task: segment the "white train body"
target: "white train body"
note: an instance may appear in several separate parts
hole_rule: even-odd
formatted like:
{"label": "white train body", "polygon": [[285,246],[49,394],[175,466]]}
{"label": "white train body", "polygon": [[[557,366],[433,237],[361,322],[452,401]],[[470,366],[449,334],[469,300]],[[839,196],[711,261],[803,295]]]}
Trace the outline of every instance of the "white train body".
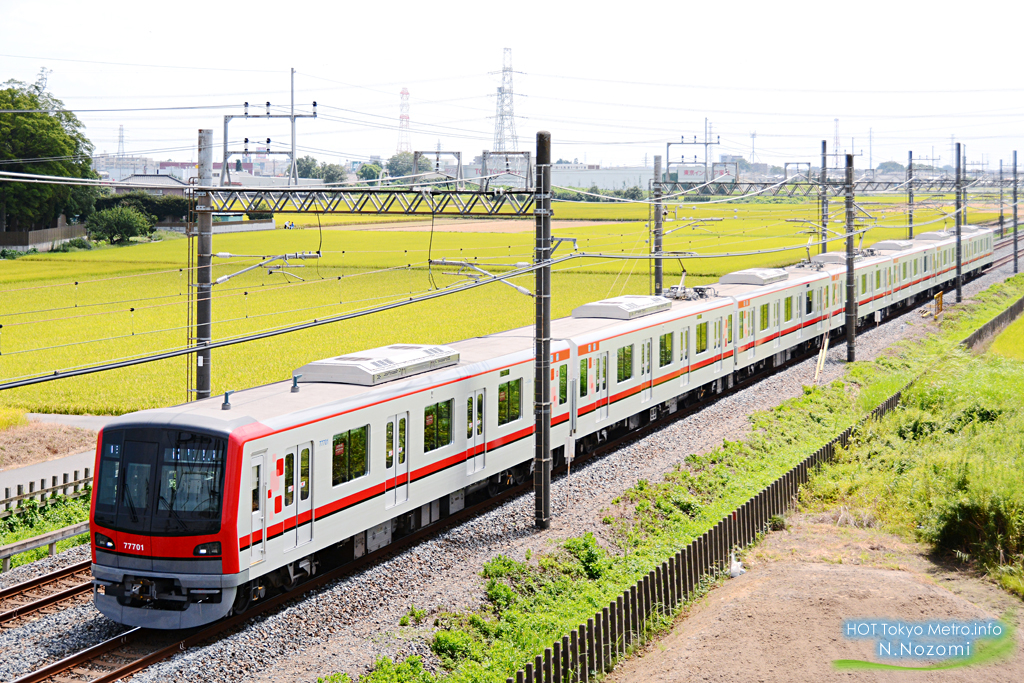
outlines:
{"label": "white train body", "polygon": [[[534,448],[532,328],[523,328],[437,347],[398,345],[305,365],[296,389],[287,381],[239,391],[230,397],[230,410],[222,410],[222,397],[128,415],[108,423],[98,441],[93,511],[93,570],[97,608],[116,622],[160,628],[182,628],[216,620],[276,587],[312,575],[325,552],[345,561],[459,510],[472,492],[524,480],[530,471]],[[846,281],[845,254],[828,254],[790,268],[733,272],[695,301],[629,296],[588,305],[552,323],[552,437],[556,458],[591,449],[616,430],[631,429],[731,385],[734,380],[767,365],[777,365],[844,323]],[[859,319],[883,315],[923,294],[950,285],[955,275],[955,240],[932,232],[909,242],[883,242],[855,262]],[[975,273],[992,260],[992,232],[968,228],[963,234],[963,273]]]}

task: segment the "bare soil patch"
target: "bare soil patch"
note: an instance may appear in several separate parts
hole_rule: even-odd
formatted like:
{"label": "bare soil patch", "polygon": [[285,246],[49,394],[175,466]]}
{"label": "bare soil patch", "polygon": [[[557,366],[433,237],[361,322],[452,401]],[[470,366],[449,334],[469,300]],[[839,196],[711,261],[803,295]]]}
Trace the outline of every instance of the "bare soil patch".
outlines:
{"label": "bare soil patch", "polygon": [[747,573],[720,586],[689,610],[668,635],[650,645],[642,655],[625,662],[609,678],[617,683],[650,683],[660,681],[741,681],[745,683],[785,681],[932,681],[973,683],[1024,681],[1024,654],[1021,642],[1019,613],[1011,617],[1018,629],[1018,649],[1011,659],[997,663],[933,672],[878,671],[837,672],[830,663],[837,659],[879,660],[873,654],[874,640],[848,640],[842,633],[843,619],[876,617],[908,621],[993,619],[1021,607],[1021,601],[982,578],[930,556],[926,547],[876,530],[836,526],[832,519],[793,515],[788,530],[771,534],[745,557]]}
{"label": "bare soil patch", "polygon": [[70,426],[46,423],[33,422],[26,425],[17,426],[0,432],[0,471],[20,467],[50,460],[92,449],[96,446],[97,432]]}

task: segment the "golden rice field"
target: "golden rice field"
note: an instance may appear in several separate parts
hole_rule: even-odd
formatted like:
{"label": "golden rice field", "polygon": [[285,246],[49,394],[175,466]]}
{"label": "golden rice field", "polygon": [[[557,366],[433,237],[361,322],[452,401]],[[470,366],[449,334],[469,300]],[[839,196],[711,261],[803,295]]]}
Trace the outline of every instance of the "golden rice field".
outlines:
{"label": "golden rice field", "polygon": [[[0,379],[6,380],[184,347],[187,337],[187,240],[173,238],[158,242],[64,254],[38,254],[0,263]],[[530,230],[521,233],[399,232],[312,229],[215,235],[213,251],[250,255],[243,258],[215,259],[214,277],[236,272],[259,260],[256,256],[322,249],[323,259],[293,263],[288,269],[292,276],[256,270],[214,287],[214,339],[224,339],[373,307],[466,281],[455,267],[427,266],[427,257],[471,260],[495,272],[532,259],[533,236]],[[292,334],[213,351],[213,391],[220,392],[289,378],[293,370],[311,360],[396,342],[443,343],[533,323],[533,300],[498,283],[441,298]],[[649,261],[610,258],[648,253],[648,232],[644,206],[555,204],[556,217],[623,221],[587,227],[555,228],[555,235],[578,238],[579,252],[596,256],[559,263],[553,276],[553,314],[561,317],[582,303],[614,295],[650,292]],[[180,358],[31,386],[0,393],[0,406],[40,412],[119,413],[182,402],[186,397],[184,373],[188,359]],[[706,254],[746,252],[804,245],[810,236],[799,232],[812,226],[786,219],[816,220],[817,208],[814,203],[670,206],[665,249]],[[713,281],[723,273],[747,267],[791,264],[806,255],[804,248],[782,252],[708,259],[685,258],[689,284]],[[863,199],[860,204],[879,219],[863,244],[904,235],[903,216]],[[678,281],[681,266],[675,261],[666,263],[666,285]],[[519,277],[516,282],[532,290],[532,275]],[[918,210],[916,222],[929,220],[929,210]],[[564,243],[555,256],[573,253]],[[974,212],[972,222],[986,218]],[[295,218],[301,226],[309,216]]]}

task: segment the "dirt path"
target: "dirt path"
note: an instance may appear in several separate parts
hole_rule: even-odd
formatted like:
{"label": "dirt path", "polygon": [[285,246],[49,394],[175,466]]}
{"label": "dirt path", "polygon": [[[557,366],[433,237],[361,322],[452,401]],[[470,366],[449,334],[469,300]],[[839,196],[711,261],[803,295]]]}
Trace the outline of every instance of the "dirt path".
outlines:
{"label": "dirt path", "polygon": [[[938,620],[988,620],[1022,607],[1020,600],[984,580],[928,556],[926,547],[875,530],[838,527],[829,520],[817,521],[805,515],[793,515],[789,530],[772,534],[745,557],[747,573],[715,589],[678,622],[671,633],[650,645],[642,656],[626,661],[608,678],[616,683],[652,683],[664,681],[734,681],[746,683],[802,681],[933,681],[974,683],[1024,681],[1024,655],[1020,637],[1021,614],[1014,615],[1018,631],[1017,653],[1005,662],[932,672],[878,671],[835,672],[830,663],[837,658],[879,661],[874,655],[875,640],[849,640],[841,633],[844,618],[898,619],[907,622]],[[917,665],[903,660],[890,663]]]}
{"label": "dirt path", "polygon": [[72,454],[94,449],[96,445],[97,432],[72,426],[35,422],[0,431],[0,470],[7,470],[63,457]]}

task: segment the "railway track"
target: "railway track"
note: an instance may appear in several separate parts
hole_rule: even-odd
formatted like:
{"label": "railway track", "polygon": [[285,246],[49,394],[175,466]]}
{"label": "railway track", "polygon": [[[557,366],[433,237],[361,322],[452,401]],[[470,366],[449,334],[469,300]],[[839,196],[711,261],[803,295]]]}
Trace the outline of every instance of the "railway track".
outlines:
{"label": "railway track", "polygon": [[[17,679],[13,683],[39,683],[47,681],[58,683],[107,683],[127,678],[159,662],[194,647],[212,642],[235,631],[253,617],[279,608],[311,591],[386,559],[531,490],[531,482],[509,488],[493,497],[471,505],[441,521],[395,541],[386,547],[312,578],[292,590],[256,604],[246,611],[202,628],[176,632],[158,631],[137,627]],[[682,406],[674,413],[660,415],[638,429],[612,438],[596,447],[591,453],[577,457],[574,462],[576,466],[615,450],[671,423],[696,413],[730,394],[744,389],[777,372],[816,356],[819,350],[811,348],[779,366],[765,368],[747,377],[737,378],[734,386],[719,393],[700,396],[693,404]],[[998,267],[1013,258],[1011,254],[997,260],[991,268]],[[998,249],[1011,244],[1012,238],[993,245]],[[565,464],[554,470],[554,474],[565,473]],[[83,592],[91,592],[91,583],[85,583]],[[77,566],[88,572],[89,562]],[[873,323],[863,329],[868,329],[879,325]]]}
{"label": "railway track", "polygon": [[0,591],[0,627],[11,628],[59,611],[73,604],[84,602],[91,596],[92,580],[89,561],[85,561],[7,588]]}

